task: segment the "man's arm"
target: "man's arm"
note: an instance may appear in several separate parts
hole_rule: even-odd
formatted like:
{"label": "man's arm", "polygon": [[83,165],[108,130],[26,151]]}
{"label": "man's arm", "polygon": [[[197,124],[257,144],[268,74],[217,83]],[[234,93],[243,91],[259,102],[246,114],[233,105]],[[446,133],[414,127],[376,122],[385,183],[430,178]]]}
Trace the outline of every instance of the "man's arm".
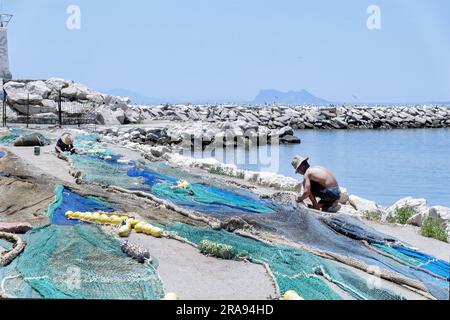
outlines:
{"label": "man's arm", "polygon": [[303,183],[303,188],[304,188],[302,196],[300,196],[297,200],[297,202],[301,203],[302,202],[309,197],[310,197],[311,193],[311,183],[310,179],[308,175],[305,175],[305,177]]}

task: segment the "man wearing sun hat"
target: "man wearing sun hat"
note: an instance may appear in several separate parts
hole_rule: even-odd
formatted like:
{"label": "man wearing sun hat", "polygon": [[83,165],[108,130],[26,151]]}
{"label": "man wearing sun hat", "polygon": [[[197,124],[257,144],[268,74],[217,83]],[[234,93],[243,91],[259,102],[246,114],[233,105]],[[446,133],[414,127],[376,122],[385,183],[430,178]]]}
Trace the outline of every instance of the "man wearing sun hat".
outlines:
{"label": "man wearing sun hat", "polygon": [[[332,172],[325,168],[320,166],[310,166],[308,162],[309,157],[295,156],[292,161],[292,165],[296,172],[304,176],[303,187],[303,193],[297,200],[297,202],[301,203],[308,198],[312,201],[312,208],[319,210],[330,212],[337,212],[339,209],[339,201],[341,193],[338,183]],[[317,198],[321,198],[319,202],[317,202]]]}
{"label": "man wearing sun hat", "polygon": [[77,153],[77,150],[74,148],[73,143],[73,139],[71,134],[67,132],[63,134],[57,142],[55,149],[58,156],[60,156],[65,152],[71,152],[72,154]]}

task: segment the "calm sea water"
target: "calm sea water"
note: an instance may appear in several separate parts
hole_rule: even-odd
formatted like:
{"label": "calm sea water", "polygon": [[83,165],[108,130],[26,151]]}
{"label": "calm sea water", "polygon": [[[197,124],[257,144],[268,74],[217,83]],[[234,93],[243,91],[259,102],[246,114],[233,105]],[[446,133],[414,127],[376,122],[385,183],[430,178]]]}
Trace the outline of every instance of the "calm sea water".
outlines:
{"label": "calm sea water", "polygon": [[[284,175],[301,179],[301,176],[295,175],[290,163],[293,156],[297,154],[309,156],[311,165],[321,165],[333,170],[341,186],[346,187],[350,193],[375,201],[382,205],[389,206],[401,198],[408,196],[418,197],[427,199],[430,205],[441,205],[450,207],[450,129],[419,129],[417,130],[365,130],[343,131],[334,130],[324,131],[303,130],[295,132],[302,140],[301,145],[282,145],[268,149],[264,147],[257,149],[253,147],[249,150],[237,149],[224,155],[212,154],[219,160],[229,163],[233,163],[242,169],[258,171],[274,171]],[[209,154],[196,153],[195,157],[212,156]]]}

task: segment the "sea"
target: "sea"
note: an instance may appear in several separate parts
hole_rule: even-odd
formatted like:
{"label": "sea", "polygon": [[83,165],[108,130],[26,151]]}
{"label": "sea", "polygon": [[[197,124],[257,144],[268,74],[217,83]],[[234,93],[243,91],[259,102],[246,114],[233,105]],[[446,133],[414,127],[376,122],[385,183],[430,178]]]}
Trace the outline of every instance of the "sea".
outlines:
{"label": "sea", "polygon": [[450,207],[450,129],[407,129],[385,130],[299,130],[294,133],[302,140],[301,144],[286,144],[246,148],[240,147],[218,153],[202,152],[196,152],[190,155],[197,157],[215,157],[220,161],[235,165],[241,169],[256,171],[270,171],[302,180],[301,176],[295,174],[291,164],[291,159],[296,155],[306,156],[310,158],[310,164],[323,166],[331,170],[335,175],[341,187],[345,187],[349,193],[374,201],[383,206],[390,206],[403,197],[425,198],[430,206],[439,205]]}

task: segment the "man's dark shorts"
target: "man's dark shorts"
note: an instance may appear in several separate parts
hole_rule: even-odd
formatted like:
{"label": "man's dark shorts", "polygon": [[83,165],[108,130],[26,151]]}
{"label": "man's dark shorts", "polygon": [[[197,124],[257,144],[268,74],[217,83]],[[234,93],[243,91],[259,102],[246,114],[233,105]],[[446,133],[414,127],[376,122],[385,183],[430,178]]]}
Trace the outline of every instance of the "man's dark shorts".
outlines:
{"label": "man's dark shorts", "polygon": [[322,201],[329,202],[334,202],[340,199],[341,195],[341,192],[339,187],[338,186],[334,187],[326,188],[317,183],[312,181],[311,184],[311,190],[313,194],[317,197],[319,197]]}

